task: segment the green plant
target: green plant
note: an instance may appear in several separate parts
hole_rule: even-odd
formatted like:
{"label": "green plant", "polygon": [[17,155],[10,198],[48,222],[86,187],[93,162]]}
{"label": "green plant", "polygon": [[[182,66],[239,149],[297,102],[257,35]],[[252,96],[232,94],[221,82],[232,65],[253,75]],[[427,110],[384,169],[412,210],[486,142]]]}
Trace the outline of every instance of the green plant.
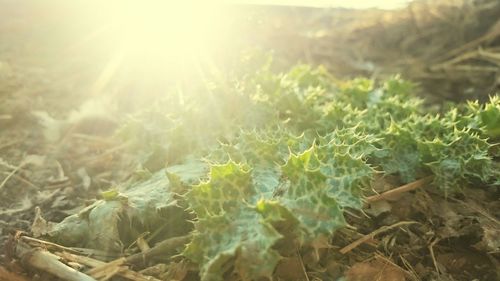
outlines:
{"label": "green plant", "polygon": [[[169,190],[176,194],[176,205],[187,207],[194,224],[192,239],[183,252],[184,256],[199,265],[201,279],[205,281],[222,280],[229,274],[235,274],[243,280],[254,280],[270,276],[281,257],[291,255],[301,246],[317,247],[336,230],[345,226],[344,211],[350,208],[362,209],[365,192],[376,173],[397,175],[402,182],[409,182],[428,175],[434,175],[434,187],[447,194],[457,193],[467,187],[468,182],[481,182],[485,185],[499,183],[492,148],[500,133],[500,100],[496,95],[484,106],[476,102],[454,107],[440,115],[426,112],[422,100],[412,95],[414,85],[395,77],[380,84],[364,79],[341,82],[335,80],[324,69],[301,65],[287,73],[275,74],[267,66],[252,74],[246,73],[241,77],[234,76],[220,77],[198,93],[186,93],[183,100],[168,99],[130,120],[122,131],[123,138],[134,143],[137,153],[142,156],[144,168],[161,171],[166,165]],[[193,169],[192,159],[205,162],[202,168]]]}

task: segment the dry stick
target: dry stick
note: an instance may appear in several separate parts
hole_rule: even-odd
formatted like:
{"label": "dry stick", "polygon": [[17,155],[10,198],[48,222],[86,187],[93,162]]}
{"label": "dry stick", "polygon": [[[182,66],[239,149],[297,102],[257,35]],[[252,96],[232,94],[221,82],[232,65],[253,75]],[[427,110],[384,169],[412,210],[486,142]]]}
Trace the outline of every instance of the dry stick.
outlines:
{"label": "dry stick", "polygon": [[[72,261],[92,267],[96,268],[108,265],[107,270],[99,272],[99,275],[92,277],[102,277],[106,278],[108,273],[116,274],[131,280],[140,281],[148,281],[159,280],[154,278],[144,276],[144,275],[126,268],[121,265],[127,262],[127,258],[121,258],[109,263],[107,263],[88,257],[82,255],[81,251],[38,239],[26,236],[19,238],[25,242],[33,243],[44,248],[53,248],[62,252],[58,252],[57,255],[67,260]],[[172,242],[178,241],[180,237],[176,237],[165,241],[157,245],[163,248],[172,249],[169,246],[165,247],[165,243],[175,247],[176,244]],[[91,269],[87,274],[91,273],[93,273]],[[76,253],[80,254],[80,255],[74,254]],[[111,263],[114,266],[110,266]]]}
{"label": "dry stick", "polygon": [[[461,55],[444,62],[430,66],[429,70],[433,71],[447,69],[452,69],[458,67],[457,64],[471,59],[484,59],[496,65],[498,65],[500,61],[500,55],[496,53],[490,49],[482,50],[484,49],[478,49]],[[499,68],[493,66],[492,67],[484,68],[483,69],[488,71],[492,71]]]}
{"label": "dry stick", "polygon": [[296,249],[296,253],[298,258],[300,262],[301,268],[304,275],[304,278],[307,280],[305,281],[310,281],[310,280],[307,274],[303,261],[302,257],[299,251],[299,249]]}
{"label": "dry stick", "polygon": [[500,35],[500,20],[499,20],[494,24],[492,26],[487,33],[482,36],[471,41],[457,48],[453,49],[449,51],[444,55],[440,58],[449,58],[457,55],[468,49],[475,47],[481,44],[486,41],[488,41],[494,39],[498,36]]}
{"label": "dry stick", "polygon": [[127,263],[134,263],[145,260],[152,257],[160,255],[173,249],[179,246],[187,244],[191,239],[191,235],[187,235],[183,236],[175,237],[164,240],[153,247],[147,251],[143,253],[139,253],[129,256],[125,259]]}
{"label": "dry stick", "polygon": [[404,269],[400,266],[395,263],[390,259],[389,258],[384,256],[384,255],[377,251],[375,254],[375,259],[380,259],[384,261],[386,263],[391,265],[396,268],[397,268],[407,276],[410,277],[411,275],[408,271]]}
{"label": "dry stick", "polygon": [[[57,255],[65,259],[71,261],[91,267],[98,267],[102,266],[106,263],[99,260],[88,257],[76,255],[66,252],[58,252]],[[150,276],[147,276],[143,274],[129,269],[125,267],[120,268],[120,266],[115,267],[120,269],[116,274],[120,276],[131,280],[138,281],[160,281],[160,280]]]}
{"label": "dry stick", "polygon": [[452,70],[468,72],[496,72],[498,71],[498,67],[496,66],[485,66],[467,65],[460,65],[456,66],[451,66],[447,68],[451,70]]}
{"label": "dry stick", "polygon": [[[41,188],[37,186],[28,180],[18,175],[13,174],[15,175],[11,176],[18,180],[26,184],[35,189],[39,189]],[[8,175],[11,173],[7,172],[3,172],[4,175]]]}
{"label": "dry stick", "polygon": [[27,157],[24,158],[18,166],[13,166],[6,163],[0,158],[0,165],[3,166],[10,168],[12,170],[0,184],[0,191],[12,176],[13,177],[19,170],[20,170],[31,163],[33,163],[33,159],[30,159],[28,155]]}
{"label": "dry stick", "polygon": [[437,70],[444,69],[461,62],[469,60],[481,55],[480,54],[478,50],[474,50],[474,51],[469,52],[453,58],[444,62],[434,65],[430,66],[430,70],[434,71]]}
{"label": "dry stick", "polygon": [[26,163],[24,162],[22,163],[10,172],[0,184],[0,190],[1,190],[11,177],[21,169]]}
{"label": "dry stick", "polygon": [[165,240],[159,243],[152,248],[147,251],[143,253],[138,253],[127,257],[123,257],[101,265],[92,269],[86,273],[93,276],[99,276],[103,272],[108,272],[109,268],[113,268],[121,265],[127,263],[134,263],[146,260],[146,259],[163,254],[177,247],[188,243],[191,238],[191,235],[184,235],[186,236],[175,237]]}
{"label": "dry stick", "polygon": [[435,267],[436,272],[439,274],[441,274],[441,272],[440,272],[436,258],[435,259],[434,248],[435,244],[439,242],[440,241],[437,237],[428,247],[430,252],[433,263]]}
{"label": "dry stick", "polygon": [[419,277],[418,279],[418,275],[417,273],[411,264],[400,254],[399,257],[401,261],[405,267],[411,274],[409,277],[415,281],[421,281]]}
{"label": "dry stick", "polygon": [[91,256],[98,256],[108,258],[115,257],[117,256],[109,256],[108,252],[92,249],[82,248],[66,247],[61,245],[46,241],[27,236],[21,236],[19,239],[33,247],[38,247],[54,251],[59,251],[72,253],[80,255]]}
{"label": "dry stick", "polygon": [[[64,251],[76,253],[81,254],[78,250],[74,250],[74,249],[57,244],[50,242],[42,240],[27,236],[21,236],[20,239],[24,242],[33,246],[41,247],[47,249],[56,249],[60,251]],[[31,244],[36,244],[34,245]]]}
{"label": "dry stick", "polygon": [[[433,176],[429,176],[416,181],[415,181],[383,193],[366,198],[366,202],[369,203],[385,199],[392,196],[413,190],[419,188],[432,181]],[[371,233],[364,236],[341,249],[340,251],[342,254],[346,254],[355,248],[371,239],[376,235],[391,229],[399,226],[417,223],[417,222],[404,222],[399,222],[390,226],[384,226],[376,230]]]}
{"label": "dry stick", "polygon": [[371,203],[377,201],[383,200],[394,195],[414,190],[423,186],[429,183],[433,180],[433,176],[428,176],[426,177],[421,179],[404,185],[388,191],[381,194],[371,196],[366,198],[366,203]]}
{"label": "dry stick", "polygon": [[26,244],[18,240],[15,250],[16,256],[18,256],[22,261],[39,270],[50,273],[55,276],[64,280],[73,281],[96,281],[95,279],[89,276],[70,267],[59,261],[59,257],[45,250],[38,248],[31,248]]}
{"label": "dry stick", "polygon": [[91,269],[87,270],[86,273],[87,274],[97,279],[101,279],[106,276],[109,276],[110,271],[114,274],[118,273],[117,269],[123,268],[123,266],[125,258],[123,257],[118,259],[117,259],[107,263],[103,263],[100,265]]}
{"label": "dry stick", "polygon": [[374,238],[374,236],[400,226],[414,224],[419,222],[411,221],[402,221],[389,226],[383,226],[380,228],[376,230],[371,233],[364,236],[341,249],[340,248],[340,253],[345,254],[351,251],[355,248],[364,243]]}

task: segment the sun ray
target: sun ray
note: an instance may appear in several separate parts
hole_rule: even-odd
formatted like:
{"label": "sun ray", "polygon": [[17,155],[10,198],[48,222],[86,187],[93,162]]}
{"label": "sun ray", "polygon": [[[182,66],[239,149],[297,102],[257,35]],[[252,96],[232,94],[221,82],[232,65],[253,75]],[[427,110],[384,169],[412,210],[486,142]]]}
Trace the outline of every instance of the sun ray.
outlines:
{"label": "sun ray", "polygon": [[110,82],[117,71],[117,69],[121,66],[123,59],[124,54],[123,51],[119,51],[110,59],[91,88],[90,94],[93,96],[102,95],[106,87]]}

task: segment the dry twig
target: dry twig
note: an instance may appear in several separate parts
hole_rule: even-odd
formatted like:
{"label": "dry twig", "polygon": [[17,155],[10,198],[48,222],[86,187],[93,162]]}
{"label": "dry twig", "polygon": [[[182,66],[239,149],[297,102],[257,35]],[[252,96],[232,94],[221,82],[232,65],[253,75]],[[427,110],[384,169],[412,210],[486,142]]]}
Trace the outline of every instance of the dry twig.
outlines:
{"label": "dry twig", "polygon": [[396,188],[380,194],[371,196],[367,198],[366,197],[366,202],[369,203],[386,199],[395,195],[402,193],[411,191],[421,187],[429,183],[433,180],[433,176],[429,176],[413,182],[412,182]]}
{"label": "dry twig", "polygon": [[59,261],[59,257],[43,249],[39,248],[32,248],[28,245],[18,240],[16,241],[15,252],[16,256],[18,257],[25,263],[32,267],[42,271],[47,272],[63,280],[72,281],[95,281],[95,279],[85,274],[74,269]]}
{"label": "dry twig", "polygon": [[414,221],[402,221],[389,226],[383,226],[369,234],[365,235],[359,239],[346,246],[341,249],[340,248],[340,253],[345,254],[351,251],[360,245],[372,239],[377,235],[387,231],[401,226],[413,224],[418,223]]}
{"label": "dry twig", "polygon": [[115,270],[125,264],[131,264],[146,260],[152,257],[167,253],[168,252],[177,247],[188,243],[191,238],[190,234],[185,236],[175,237],[163,241],[159,243],[152,248],[142,253],[138,253],[127,257],[123,257],[112,261],[107,263],[104,263],[88,271],[87,273],[92,276],[97,277],[102,277],[109,273],[115,274],[121,272]]}

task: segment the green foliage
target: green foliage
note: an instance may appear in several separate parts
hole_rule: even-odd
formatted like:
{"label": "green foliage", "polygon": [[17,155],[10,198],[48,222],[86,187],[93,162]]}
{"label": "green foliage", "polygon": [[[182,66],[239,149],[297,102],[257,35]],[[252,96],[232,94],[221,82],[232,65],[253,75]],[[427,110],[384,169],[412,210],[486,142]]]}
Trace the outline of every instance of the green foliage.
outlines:
{"label": "green foliage", "polygon": [[314,146],[299,155],[292,154],[285,165],[281,169],[285,179],[283,184],[287,187],[279,199],[283,206],[292,213],[301,224],[306,235],[305,239],[310,241],[322,234],[330,234],[336,229],[345,225],[345,223],[342,213],[342,207],[330,193],[329,180],[334,180],[334,176],[333,172],[328,174],[323,171],[331,172],[321,163],[316,152]]}
{"label": "green foliage", "polygon": [[461,183],[465,182],[470,178],[477,178],[484,182],[488,181],[492,172],[492,160],[488,153],[489,145],[485,139],[480,138],[477,134],[470,132],[470,128],[461,130],[455,129],[440,139],[436,138],[431,141],[420,141],[421,153],[426,155],[430,161],[424,164],[429,167],[435,176],[435,184],[443,190],[454,192],[464,187]]}
{"label": "green foliage", "polygon": [[122,130],[143,149],[152,153],[159,146],[163,162],[182,163],[190,159],[203,159],[209,168],[208,173],[198,171],[191,178],[201,180],[188,182],[180,176],[189,165],[166,172],[172,191],[182,195],[182,203],[194,216],[193,238],[184,251],[184,256],[199,264],[201,280],[222,280],[229,274],[234,274],[244,281],[270,277],[280,258],[290,253],[289,247],[311,245],[347,224],[342,213],[348,208],[362,209],[364,192],[369,186],[375,172],[398,175],[402,182],[409,182],[428,175],[434,175],[434,187],[448,194],[459,192],[470,182],[491,184],[499,181],[496,161],[491,153],[494,142],[500,135],[500,100],[496,95],[485,106],[475,102],[453,108],[441,115],[426,113],[421,99],[412,96],[414,85],[395,77],[380,84],[361,78],[344,82],[335,81],[325,69],[301,65],[286,73],[274,74],[268,65],[251,74],[246,72],[242,77],[219,77],[199,94],[186,93],[184,102],[192,107],[174,104],[168,116],[161,107],[134,119]]}
{"label": "green foliage", "polygon": [[[125,140],[131,142],[131,148],[136,154],[140,156],[140,162],[142,166],[150,171],[156,171],[162,168],[166,167],[167,163],[171,165],[180,163],[184,157],[193,152],[200,141],[197,134],[193,134],[188,128],[192,128],[195,124],[188,124],[190,120],[186,118],[182,119],[172,114],[166,114],[160,105],[156,105],[131,117],[119,131],[118,135]],[[189,112],[184,113],[189,115]]]}
{"label": "green foliage", "polygon": [[[141,233],[159,231],[166,238],[185,234],[192,228],[187,220],[191,217],[185,211],[176,193],[179,189],[175,187],[175,183],[170,182],[165,172],[161,171],[153,174],[147,179],[135,179],[120,186],[102,193],[103,200],[99,200],[77,213],[68,217],[48,231],[48,235],[60,243],[67,245],[92,248],[112,252],[121,252],[126,247],[135,241]],[[182,165],[173,166],[168,168],[169,174],[175,174],[178,180],[187,183],[194,183],[207,173],[205,164],[198,162],[193,162]],[[162,231],[161,227],[166,227]]]}
{"label": "green foliage", "polygon": [[263,222],[249,201],[255,201],[257,191],[252,183],[250,172],[244,166],[229,162],[223,165],[211,165],[209,180],[194,186],[187,196],[190,207],[199,217],[195,225],[197,230],[191,242],[184,251],[184,255],[201,264],[200,275],[203,280],[223,280],[222,275],[233,262],[235,269],[243,279],[250,280],[260,277],[270,277],[279,259],[279,254],[271,248],[277,240],[281,237],[277,231],[272,228],[270,224]]}
{"label": "green foliage", "polygon": [[469,103],[469,117],[476,121],[475,125],[482,129],[487,136],[491,138],[498,139],[500,136],[500,96],[491,97],[489,103],[480,106],[477,102],[473,103]]}
{"label": "green foliage", "polygon": [[[345,142],[340,145],[331,142],[319,147],[313,146],[299,154],[290,154],[285,164],[260,162],[251,155],[245,161],[256,166],[250,171],[247,165],[237,164],[231,161],[224,164],[212,164],[208,180],[194,186],[186,196],[190,209],[196,213],[198,219],[195,223],[195,231],[193,239],[183,254],[201,265],[200,272],[203,280],[222,280],[223,273],[232,268],[243,280],[254,280],[260,277],[270,277],[273,270],[279,259],[281,252],[273,246],[284,237],[299,244],[310,243],[322,235],[330,235],[335,230],[346,225],[342,212],[345,207],[361,207],[361,189],[374,171],[364,163],[360,156],[353,157],[346,151],[342,154],[335,155],[335,149],[344,150]],[[263,156],[272,158],[281,154],[280,150],[266,150]],[[328,162],[323,163],[321,158]],[[243,140],[248,141],[245,136]]]}
{"label": "green foliage", "polygon": [[480,123],[485,129],[486,133],[489,137],[496,138],[500,137],[500,98],[497,96],[491,98],[490,102],[482,107],[479,115],[480,119]]}

